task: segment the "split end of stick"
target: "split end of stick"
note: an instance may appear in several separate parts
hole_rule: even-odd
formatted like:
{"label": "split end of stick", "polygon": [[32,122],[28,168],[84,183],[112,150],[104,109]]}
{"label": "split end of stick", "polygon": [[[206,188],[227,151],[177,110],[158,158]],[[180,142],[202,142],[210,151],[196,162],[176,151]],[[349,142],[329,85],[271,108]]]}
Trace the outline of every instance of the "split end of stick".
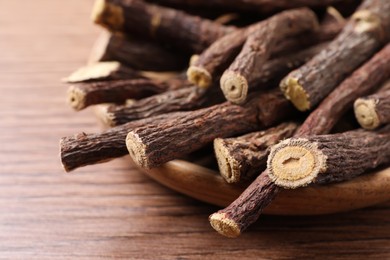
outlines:
{"label": "split end of stick", "polygon": [[228,217],[225,213],[215,213],[211,215],[210,214],[209,221],[210,223],[213,228],[219,233],[227,237],[232,238],[238,237],[241,233],[241,231],[238,224],[233,220],[229,218]]}
{"label": "split end of stick", "polygon": [[272,147],[267,163],[267,168],[270,170],[268,174],[270,178],[275,184],[284,188],[291,189],[306,186],[314,181],[318,174],[323,173],[326,169],[326,157],[318,147],[316,143],[303,138],[289,138]]}
{"label": "split end of stick", "polygon": [[231,71],[226,71],[222,76],[220,80],[220,85],[223,92],[227,100],[228,100],[233,103],[237,104],[241,104],[245,102],[247,98],[248,92],[248,83],[245,77],[235,72]]}
{"label": "split end of stick", "polygon": [[96,0],[92,10],[91,16],[91,20],[96,24],[100,25],[106,28],[111,31],[115,31],[122,30],[124,23],[124,16],[123,11],[121,7],[108,2],[105,0]]}
{"label": "split end of stick", "polygon": [[298,79],[291,77],[287,77],[281,82],[280,87],[286,98],[291,101],[296,108],[301,111],[305,111],[310,109],[310,103],[308,94],[306,92],[301,84],[299,84]]}
{"label": "split end of stick", "polygon": [[380,121],[378,115],[376,111],[376,103],[374,99],[362,99],[360,98],[355,101],[354,106],[354,110],[355,116],[359,124],[364,128],[370,130],[377,128],[380,124]]}
{"label": "split end of stick", "polygon": [[215,154],[218,164],[221,176],[229,183],[236,183],[240,181],[240,163],[232,157],[229,151],[224,144],[224,140],[220,138],[216,138],[214,141],[214,148]]}
{"label": "split end of stick", "polygon": [[212,77],[210,73],[205,69],[201,67],[195,66],[190,66],[187,71],[187,77],[188,81],[202,88],[208,88],[212,83]]}
{"label": "split end of stick", "polygon": [[134,162],[138,165],[143,168],[149,168],[153,167],[150,164],[146,155],[146,147],[145,145],[136,133],[132,132],[129,132],[126,138],[126,145],[130,155]]}

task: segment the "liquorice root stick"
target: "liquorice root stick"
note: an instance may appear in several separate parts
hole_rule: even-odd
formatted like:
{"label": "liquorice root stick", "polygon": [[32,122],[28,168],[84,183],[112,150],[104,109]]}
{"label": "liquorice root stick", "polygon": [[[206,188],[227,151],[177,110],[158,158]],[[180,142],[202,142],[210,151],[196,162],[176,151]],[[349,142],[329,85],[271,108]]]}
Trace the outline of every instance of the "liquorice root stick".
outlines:
{"label": "liquorice root stick", "polygon": [[171,90],[189,87],[190,83],[184,80],[177,79],[173,79],[165,81],[162,81],[150,79],[133,79],[129,80],[123,80],[107,81],[75,84],[69,87],[67,95],[67,99],[70,106],[76,110],[81,110],[92,105],[104,103],[122,103],[129,99],[138,99]]}
{"label": "liquorice root stick", "polygon": [[[354,100],[359,97],[373,91],[382,83],[386,81],[390,72],[388,58],[390,47],[389,44],[379,52],[339,85],[308,117],[294,135],[296,137],[301,137],[313,135],[327,134],[347,110],[352,107]],[[262,211],[277,195],[280,190],[269,178],[269,169],[267,169],[259,175],[245,191],[242,195],[237,198],[234,202],[227,207],[210,216],[210,222],[214,229],[223,235],[231,237],[237,237],[247,228],[259,218]]]}
{"label": "liquorice root stick", "polygon": [[125,139],[128,132],[135,128],[151,123],[155,123],[161,120],[178,115],[180,112],[177,113],[165,114],[131,122],[110,129],[102,133],[92,134],[80,133],[73,136],[63,137],[60,141],[60,155],[62,164],[66,172],[68,172],[80,167],[104,162],[127,155],[128,151],[126,147]]}
{"label": "liquorice root stick", "polygon": [[163,122],[153,123],[134,129],[127,135],[126,142],[129,152],[134,161],[140,166],[146,168],[152,168],[194,151],[211,142],[216,138],[221,137],[229,137],[234,135],[246,133],[266,127],[269,127],[287,117],[289,113],[293,111],[288,105],[288,101],[283,99],[280,92],[275,90],[265,93],[254,93],[253,98],[244,106],[239,106],[227,102],[206,108],[189,112],[184,112],[178,117],[168,119]]}
{"label": "liquorice root stick", "polygon": [[378,93],[362,98],[357,99],[354,104],[354,109],[355,115],[359,123],[363,128],[368,129],[375,129],[382,125],[390,123],[390,90],[382,91]]}
{"label": "liquorice root stick", "polygon": [[96,81],[114,80],[127,79],[143,78],[143,76],[138,72],[120,63],[115,61],[109,62],[99,62],[90,64],[86,66],[80,68],[74,72],[69,76],[62,80],[68,83],[95,82]]}
{"label": "liquorice root stick", "polygon": [[265,169],[267,159],[270,147],[283,139],[291,137],[294,133],[298,126],[297,123],[283,123],[275,127],[263,131],[250,133],[242,136],[230,138],[216,138],[214,141],[214,147],[215,155],[217,159],[221,176],[229,183],[235,183],[247,181],[252,179],[261,171]]}
{"label": "liquorice root stick", "polygon": [[156,71],[177,71],[183,69],[187,64],[187,57],[176,54],[157,44],[140,38],[132,37],[119,33],[110,34],[109,32],[103,31],[99,36],[94,45],[89,58],[89,62],[110,61],[118,61],[123,64],[137,70]]}
{"label": "liquorice root stick", "polygon": [[267,166],[271,180],[278,186],[289,189],[293,189],[311,184],[326,184],[348,180],[357,176],[371,169],[390,163],[390,125],[377,132],[372,131],[358,130],[337,134],[311,136],[303,138],[290,138],[272,147],[267,162]]}
{"label": "liquorice root stick", "polygon": [[300,7],[308,7],[315,8],[324,7],[338,3],[344,0],[327,0],[323,1],[309,0],[296,0],[292,1],[286,0],[271,1],[267,0],[214,0],[185,0],[187,1],[179,0],[153,0],[153,2],[164,4],[175,7],[202,8],[214,8],[220,10],[248,11],[251,12],[268,13],[282,10],[295,8]]}
{"label": "liquorice root stick", "polygon": [[[244,78],[234,72],[228,72],[227,80],[221,79],[221,88],[224,94],[225,98],[229,101],[237,104],[241,104],[245,102],[249,93],[267,87],[274,82],[284,77],[287,73],[303,64],[326,47],[327,43],[316,45],[303,50],[296,53],[292,53],[287,55],[281,56],[265,62],[263,66],[256,66],[252,71],[249,77]],[[241,84],[233,84],[236,79],[241,80]]]}
{"label": "liquorice root stick", "polygon": [[248,84],[252,83],[255,76],[262,68],[266,60],[268,60],[276,43],[289,37],[295,36],[305,32],[318,30],[319,25],[316,16],[313,11],[304,8],[281,12],[266,20],[260,28],[249,35],[245,42],[241,51],[229,67],[224,72],[220,80],[220,86],[225,95],[229,93],[229,100],[239,104],[246,100],[246,96],[238,94],[248,92]]}
{"label": "liquorice root stick", "polygon": [[129,104],[130,105],[118,106],[112,105],[106,108],[105,114],[103,120],[105,122],[110,126],[114,126],[126,123],[132,121],[157,115],[178,111],[189,111],[217,104],[223,101],[223,96],[219,88],[201,89],[196,86],[179,89],[169,91],[139,100]]}
{"label": "liquorice root stick", "polygon": [[[200,54],[198,59],[192,64],[187,71],[187,77],[189,81],[200,87],[209,87],[216,80],[231,63],[238,54],[248,36],[262,27],[267,20],[265,20],[254,24],[246,28],[237,30],[226,35],[217,40],[204,51]],[[302,36],[294,37],[285,41],[279,42],[275,47],[274,53],[271,53],[273,57],[279,53],[285,54],[298,49],[319,43],[319,42],[328,41],[334,38],[344,25],[344,22],[337,18],[334,19],[328,18],[325,23],[320,26],[319,30],[311,33],[306,33]],[[330,13],[328,11],[327,16],[340,16],[335,10]]]}
{"label": "liquorice root stick", "polygon": [[285,95],[299,110],[303,111],[311,109],[315,106],[325,97],[349,74],[378,50],[384,44],[390,39],[390,2],[386,0],[365,0],[354,14],[342,31],[326,48],[308,62],[296,70],[292,72],[282,80],[280,86]]}
{"label": "liquorice root stick", "polygon": [[206,19],[201,18],[197,16],[193,16],[179,10],[168,8],[146,3],[138,0],[97,0],[92,14],[92,18],[94,22],[107,28],[111,31],[124,31],[130,34],[136,34],[146,36],[164,44],[175,46],[191,53],[200,53],[218,38],[233,30],[233,28],[224,26]]}

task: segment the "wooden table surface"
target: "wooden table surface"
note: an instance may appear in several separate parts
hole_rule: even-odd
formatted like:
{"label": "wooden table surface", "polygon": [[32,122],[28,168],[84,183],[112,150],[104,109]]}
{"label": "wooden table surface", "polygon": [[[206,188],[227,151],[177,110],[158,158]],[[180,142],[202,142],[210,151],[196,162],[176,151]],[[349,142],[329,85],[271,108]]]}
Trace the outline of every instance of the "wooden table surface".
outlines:
{"label": "wooden table surface", "polygon": [[220,236],[210,227],[207,219],[217,208],[194,200],[169,190],[146,177],[130,164],[128,158],[118,159],[105,164],[83,168],[71,174],[65,174],[61,167],[58,154],[58,143],[60,137],[83,131],[95,132],[100,130],[91,110],[75,113],[65,103],[66,88],[59,80],[84,63],[98,30],[88,21],[92,0],[34,0],[0,0],[0,209],[0,258],[41,259],[75,258],[88,259],[100,258],[157,259],[221,259],[232,258],[279,259],[325,257],[347,259],[390,259],[390,203],[352,212],[334,215],[314,217],[291,217],[263,216],[255,226],[239,238],[234,240]]}

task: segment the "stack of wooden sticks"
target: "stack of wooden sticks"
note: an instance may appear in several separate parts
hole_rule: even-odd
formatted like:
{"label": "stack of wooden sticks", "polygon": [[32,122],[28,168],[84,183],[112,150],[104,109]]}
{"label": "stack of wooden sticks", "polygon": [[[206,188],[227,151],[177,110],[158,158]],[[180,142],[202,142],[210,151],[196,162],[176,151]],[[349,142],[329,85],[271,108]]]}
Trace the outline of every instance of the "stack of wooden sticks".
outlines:
{"label": "stack of wooden sticks", "polygon": [[[75,72],[65,80],[71,84],[68,93],[69,104],[77,111],[99,103],[102,118],[111,128],[105,132],[90,134],[82,133],[60,139],[61,159],[66,172],[82,166],[98,163],[129,154],[140,167],[152,168],[192,153],[213,142],[220,173],[228,183],[252,183],[231,205],[211,215],[209,220],[213,228],[225,236],[236,237],[257,220],[262,211],[283,188],[292,189],[312,184],[324,184],[349,180],[372,169],[390,164],[390,0],[371,0],[357,1],[341,0],[261,1],[158,0],[146,2],[139,0],[97,0],[93,9],[92,20],[108,30],[99,37],[92,51],[89,64]],[[349,125],[338,132],[334,130],[336,124],[346,120],[353,108],[358,121],[364,129]]]}

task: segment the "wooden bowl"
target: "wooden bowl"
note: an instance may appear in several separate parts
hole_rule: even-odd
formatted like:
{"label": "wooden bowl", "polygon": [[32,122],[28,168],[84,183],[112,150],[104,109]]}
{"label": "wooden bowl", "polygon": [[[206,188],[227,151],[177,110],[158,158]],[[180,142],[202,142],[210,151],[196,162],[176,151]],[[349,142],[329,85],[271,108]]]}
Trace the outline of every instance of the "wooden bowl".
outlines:
{"label": "wooden bowl", "polygon": [[[372,173],[363,175],[352,180],[346,182],[323,186],[313,186],[292,190],[283,190],[274,201],[265,209],[264,214],[283,215],[315,215],[335,213],[362,208],[385,202],[390,200],[390,167]],[[151,169],[139,168],[143,172],[159,183],[171,189],[199,200],[205,202],[219,206],[226,207],[242,193],[247,186],[241,185],[228,184],[217,172],[188,161],[178,160],[174,160],[160,167]],[[103,118],[101,112],[105,105],[95,106],[94,112],[104,128],[109,128]]]}
{"label": "wooden bowl", "polygon": [[[323,186],[313,186],[292,190],[286,190],[282,191],[271,205],[265,209],[265,214],[286,215],[313,215],[326,214],[347,211],[370,206],[390,200],[390,166],[389,168],[361,176],[346,182]],[[176,191],[205,202],[223,207],[228,205],[242,193],[245,187],[226,183],[220,175],[216,172],[207,168],[186,161],[176,160],[168,163],[158,168],[150,169],[140,169],[145,173],[158,182]]]}

